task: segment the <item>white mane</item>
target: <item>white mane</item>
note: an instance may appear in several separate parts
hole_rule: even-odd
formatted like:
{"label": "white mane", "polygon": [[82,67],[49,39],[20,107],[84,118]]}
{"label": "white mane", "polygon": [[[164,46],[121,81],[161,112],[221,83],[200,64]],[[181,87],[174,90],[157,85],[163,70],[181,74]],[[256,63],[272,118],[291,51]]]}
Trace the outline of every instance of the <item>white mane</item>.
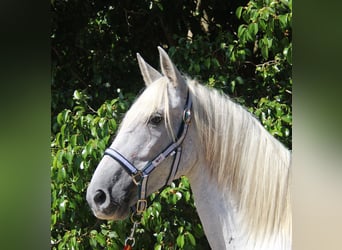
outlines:
{"label": "white mane", "polygon": [[193,102],[193,110],[196,129],[204,147],[204,154],[212,176],[217,182],[220,188],[228,188],[236,197],[238,204],[238,209],[243,218],[245,231],[251,242],[271,241],[273,235],[283,235],[285,239],[291,239],[291,213],[289,183],[290,179],[290,153],[284,146],[271,136],[253,116],[242,107],[234,103],[226,96],[221,94],[216,90],[211,90],[193,81],[187,80]]}

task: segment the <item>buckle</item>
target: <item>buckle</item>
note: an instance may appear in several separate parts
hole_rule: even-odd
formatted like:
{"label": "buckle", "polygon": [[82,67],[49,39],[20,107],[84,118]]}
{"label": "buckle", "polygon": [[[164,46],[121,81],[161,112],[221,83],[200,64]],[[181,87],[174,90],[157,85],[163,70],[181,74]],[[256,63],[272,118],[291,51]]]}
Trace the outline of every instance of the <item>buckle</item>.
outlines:
{"label": "buckle", "polygon": [[145,211],[147,207],[147,200],[143,199],[142,199],[138,200],[138,201],[136,205],[136,212],[139,214]]}
{"label": "buckle", "polygon": [[186,110],[185,108],[183,115],[183,119],[184,123],[189,124],[190,124],[191,118],[191,110],[187,108]]}
{"label": "buckle", "polygon": [[142,177],[142,173],[143,172],[139,171],[134,175],[132,175],[132,179],[134,183],[134,184],[138,186],[140,183],[143,176]]}

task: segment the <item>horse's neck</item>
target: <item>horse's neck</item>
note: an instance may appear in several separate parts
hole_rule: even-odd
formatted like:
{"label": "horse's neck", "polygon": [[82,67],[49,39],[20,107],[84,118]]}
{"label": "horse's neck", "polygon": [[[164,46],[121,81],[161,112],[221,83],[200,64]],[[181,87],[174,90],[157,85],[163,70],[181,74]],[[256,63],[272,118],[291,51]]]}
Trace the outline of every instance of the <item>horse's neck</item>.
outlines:
{"label": "horse's neck", "polygon": [[279,235],[275,235],[268,240],[264,241],[260,241],[254,245],[248,239],[248,233],[243,230],[243,226],[244,218],[239,214],[235,200],[228,190],[224,191],[220,190],[207,171],[207,167],[197,164],[188,176],[193,193],[197,211],[201,220],[205,233],[210,245],[213,250],[261,250],[276,250],[291,249],[291,244],[285,240],[285,245],[284,242],[284,238]]}
{"label": "horse's neck", "polygon": [[239,249],[238,247],[239,243],[237,237],[238,230],[236,220],[236,210],[233,199],[218,189],[217,185],[209,178],[209,173],[206,173],[206,169],[202,166],[195,166],[196,170],[189,175],[189,179],[193,193],[197,211],[201,220],[205,233],[210,245],[213,250],[224,249],[230,250],[231,249]]}

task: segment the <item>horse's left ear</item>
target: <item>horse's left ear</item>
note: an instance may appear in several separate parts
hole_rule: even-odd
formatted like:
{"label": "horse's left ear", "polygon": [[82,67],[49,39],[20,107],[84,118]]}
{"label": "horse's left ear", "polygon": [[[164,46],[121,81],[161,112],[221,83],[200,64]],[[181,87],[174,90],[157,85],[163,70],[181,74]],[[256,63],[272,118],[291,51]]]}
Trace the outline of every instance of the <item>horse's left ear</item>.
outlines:
{"label": "horse's left ear", "polygon": [[180,84],[185,84],[185,81],[178,70],[174,65],[168,55],[162,48],[158,46],[159,54],[160,56],[160,60],[161,68],[163,75],[167,77],[173,85],[175,87],[176,87]]}
{"label": "horse's left ear", "polygon": [[163,76],[160,73],[147,63],[145,61],[140,55],[141,54],[137,53],[137,58],[140,70],[143,77],[144,81],[146,85],[147,86],[153,82],[157,80]]}

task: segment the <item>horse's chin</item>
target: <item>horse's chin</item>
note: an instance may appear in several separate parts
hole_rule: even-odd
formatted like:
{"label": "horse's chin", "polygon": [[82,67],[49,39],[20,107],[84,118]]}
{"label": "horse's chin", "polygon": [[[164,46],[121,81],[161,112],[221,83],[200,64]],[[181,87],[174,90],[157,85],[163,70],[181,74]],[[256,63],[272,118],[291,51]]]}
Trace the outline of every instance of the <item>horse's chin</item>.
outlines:
{"label": "horse's chin", "polygon": [[116,211],[110,212],[107,211],[106,213],[99,211],[93,211],[94,214],[98,219],[112,221],[124,220],[125,219],[129,216],[129,212],[130,212],[129,208],[125,209],[122,208],[118,209]]}

